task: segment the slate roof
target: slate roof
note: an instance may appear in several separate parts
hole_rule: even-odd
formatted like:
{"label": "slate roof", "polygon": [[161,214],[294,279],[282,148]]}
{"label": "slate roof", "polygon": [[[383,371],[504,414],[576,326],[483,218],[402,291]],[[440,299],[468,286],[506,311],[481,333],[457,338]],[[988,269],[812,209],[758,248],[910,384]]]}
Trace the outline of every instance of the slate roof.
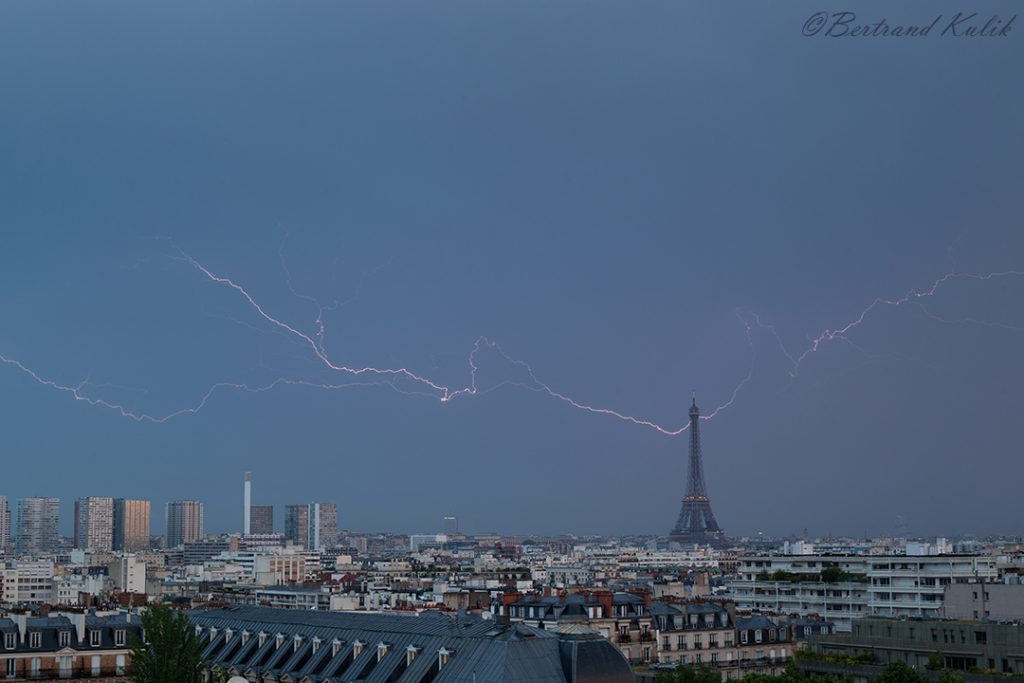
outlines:
{"label": "slate roof", "polygon": [[[138,618],[129,621],[126,614],[105,616],[85,615],[85,633],[84,640],[78,641],[76,626],[68,616],[30,617],[26,619],[25,637],[16,639],[15,649],[7,649],[5,639],[0,637],[0,655],[5,652],[54,652],[64,647],[85,651],[93,650],[126,649],[133,635],[141,635],[142,626]],[[0,623],[0,634],[19,633],[18,623],[13,618],[1,618]],[[69,646],[61,646],[59,635],[63,631],[70,632]],[[118,629],[125,631],[124,645],[116,645],[115,633]],[[40,632],[40,647],[32,647],[30,633]],[[100,633],[99,643],[95,646],[90,635],[94,630]]]}
{"label": "slate roof", "polygon": [[[242,606],[192,611],[190,617],[209,639],[203,652],[209,663],[233,674],[263,681],[338,683],[357,679],[368,683],[475,682],[534,681],[541,683],[630,683],[634,680],[628,664],[614,645],[595,634],[576,633],[560,635],[520,624],[506,625],[478,618],[429,611],[420,615],[324,612]],[[438,669],[441,650],[449,652],[448,662]],[[411,645],[417,652],[411,662],[406,655]],[[383,656],[377,656],[380,642],[388,646]],[[242,631],[248,631],[246,642],[242,645]],[[356,653],[356,643],[362,643],[362,652]],[[320,640],[314,653],[314,639]]]}

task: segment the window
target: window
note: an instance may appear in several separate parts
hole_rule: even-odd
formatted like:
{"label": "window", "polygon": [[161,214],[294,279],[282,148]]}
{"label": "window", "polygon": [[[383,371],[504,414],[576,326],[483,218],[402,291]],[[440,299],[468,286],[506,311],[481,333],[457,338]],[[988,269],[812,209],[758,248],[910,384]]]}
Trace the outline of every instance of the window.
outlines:
{"label": "window", "polygon": [[14,677],[16,674],[16,664],[17,660],[10,658],[6,660],[6,664],[5,671],[7,677]]}
{"label": "window", "polygon": [[442,647],[438,652],[438,669],[443,668],[447,663],[449,659],[451,653]]}
{"label": "window", "polygon": [[41,645],[41,632],[30,632],[30,648],[39,648]]}
{"label": "window", "polygon": [[741,631],[741,643],[743,644],[747,644],[748,642],[748,633],[745,629],[744,631]]}
{"label": "window", "polygon": [[416,656],[418,652],[417,648],[413,645],[407,646],[406,655],[406,666],[408,667],[412,663]]}
{"label": "window", "polygon": [[755,642],[758,643],[762,642],[762,631],[758,628],[755,632]]}
{"label": "window", "polygon": [[126,658],[124,654],[116,656],[116,675],[124,675],[126,667]]}
{"label": "window", "polygon": [[125,645],[125,630],[121,629],[117,629],[114,633],[114,638],[115,646],[121,647]]}
{"label": "window", "polygon": [[9,650],[16,648],[16,633],[5,633],[5,648]]}
{"label": "window", "polygon": [[70,644],[70,631],[61,631],[59,634],[59,647],[68,647]]}
{"label": "window", "polygon": [[975,644],[986,644],[987,640],[987,635],[985,631],[976,631],[974,635],[975,635]]}
{"label": "window", "polygon": [[96,647],[100,646],[101,642],[101,630],[90,630],[90,644],[92,647]]}

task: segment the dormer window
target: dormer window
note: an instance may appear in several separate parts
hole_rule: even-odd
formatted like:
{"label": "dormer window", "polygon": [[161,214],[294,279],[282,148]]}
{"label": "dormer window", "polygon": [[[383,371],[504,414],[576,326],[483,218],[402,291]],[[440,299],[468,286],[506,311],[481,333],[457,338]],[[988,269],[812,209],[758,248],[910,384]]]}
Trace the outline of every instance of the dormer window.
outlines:
{"label": "dormer window", "polygon": [[755,632],[755,642],[758,643],[762,642],[762,631],[758,628]]}
{"label": "dormer window", "polygon": [[37,648],[41,647],[41,632],[34,631],[29,634],[30,646],[32,648]]}
{"label": "dormer window", "polygon": [[263,647],[267,640],[270,635],[265,632],[259,632],[257,637],[258,639],[258,647]]}
{"label": "dormer window", "polygon": [[275,649],[279,648],[283,645],[285,638],[284,634],[279,633],[276,637],[275,642]]}
{"label": "dormer window", "polygon": [[241,641],[242,645],[245,645],[251,636],[250,632],[246,630],[243,630],[241,636]]}
{"label": "dormer window", "polygon": [[59,631],[59,647],[68,647],[70,644],[70,631]]}
{"label": "dormer window", "polygon": [[303,641],[301,636],[296,635],[293,639],[293,651],[297,651],[300,647]]}
{"label": "dormer window", "polygon": [[412,663],[416,656],[418,652],[418,648],[413,645],[409,645],[406,650],[406,666],[408,667]]}
{"label": "dormer window", "polygon": [[342,646],[342,641],[338,639],[334,639],[332,642],[332,657],[337,655],[340,651]]}
{"label": "dormer window", "polygon": [[228,628],[225,632],[225,643],[230,642],[234,634],[234,630],[230,628]]}
{"label": "dormer window", "polygon": [[126,637],[126,633],[124,629],[118,629],[114,631],[114,640],[115,646],[122,647],[125,645]]}
{"label": "dormer window", "polygon": [[90,645],[93,647],[99,647],[101,643],[101,631],[97,629],[90,631]]}
{"label": "dormer window", "polygon": [[320,649],[321,641],[318,637],[314,637],[312,641],[312,653],[315,654]]}
{"label": "dormer window", "polygon": [[388,645],[384,642],[380,642],[377,646],[377,661],[379,662],[387,653],[388,649]]}
{"label": "dormer window", "polygon": [[10,632],[5,634],[4,642],[5,644],[5,648],[9,650],[13,650],[16,646],[16,633]]}
{"label": "dormer window", "polygon": [[363,643],[357,640],[353,645],[353,659],[359,657],[363,649]]}
{"label": "dormer window", "polygon": [[448,662],[451,652],[446,649],[442,647],[438,652],[438,668],[439,670],[445,666]]}

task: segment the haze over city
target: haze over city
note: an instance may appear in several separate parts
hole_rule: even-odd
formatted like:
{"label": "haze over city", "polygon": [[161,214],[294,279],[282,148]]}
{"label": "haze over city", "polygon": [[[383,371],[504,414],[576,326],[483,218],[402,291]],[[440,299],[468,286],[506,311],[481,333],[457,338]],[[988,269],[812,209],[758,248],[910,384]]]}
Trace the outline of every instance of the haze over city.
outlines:
{"label": "haze over city", "polygon": [[[1024,314],[1024,233],[1020,230],[1024,99],[1006,84],[1019,72],[1021,42],[828,44],[802,39],[798,27],[816,7],[796,3],[747,21],[753,2],[716,5],[581,3],[317,3],[252,6],[187,2],[164,7],[116,3],[62,6],[19,3],[0,5],[1,90],[0,157],[0,357],[0,394],[5,462],[0,495],[75,498],[86,495],[203,500],[209,532],[238,529],[241,472],[252,471],[256,501],[279,506],[309,500],[337,501],[340,529],[432,531],[444,514],[457,514],[467,530],[534,533],[668,533],[686,482],[687,437],[575,406],[538,388],[675,431],[685,426],[693,394],[708,419],[701,424],[705,474],[719,522],[731,534],[891,534],[900,516],[912,534],[1017,533],[1020,505]],[[485,343],[474,357],[478,393],[443,401],[416,382],[326,390],[309,385],[352,380],[328,369],[311,346],[268,316],[319,342],[321,354],[349,367],[403,368],[454,390],[472,385],[470,353],[481,336],[498,343],[508,358]],[[265,387],[279,377],[293,381],[256,394],[228,388],[214,392],[200,409],[157,424],[79,400],[38,377],[141,414],[163,416],[196,404],[219,382]],[[182,255],[243,287],[266,317],[238,290],[213,280]],[[863,321],[839,337],[820,336],[857,320]]]}

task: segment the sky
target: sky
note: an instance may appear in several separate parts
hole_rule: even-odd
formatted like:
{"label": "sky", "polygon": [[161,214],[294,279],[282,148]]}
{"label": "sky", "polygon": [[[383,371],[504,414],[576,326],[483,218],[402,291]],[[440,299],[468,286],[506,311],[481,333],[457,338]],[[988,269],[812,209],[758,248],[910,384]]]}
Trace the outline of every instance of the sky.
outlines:
{"label": "sky", "polygon": [[[693,395],[705,414],[729,404],[701,425],[707,486],[720,525],[730,534],[892,534],[901,519],[911,534],[1021,533],[1024,409],[1024,24],[1004,37],[841,38],[802,35],[811,14],[851,9],[838,3],[490,0],[134,3],[13,0],[0,4],[0,355],[80,395],[157,417],[199,404],[217,382],[266,390],[215,390],[200,410],[156,424],[74,398],[13,364],[0,362],[0,490],[7,497],[60,496],[63,530],[70,531],[73,498],[87,495],[150,498],[161,534],[166,501],[194,497],[205,502],[209,532],[239,530],[243,471],[252,470],[254,503],[338,502],[341,528],[432,533],[451,514],[468,532],[667,534],[685,489],[687,432],[678,435],[584,409],[538,390],[543,383],[574,402],[679,430]],[[866,22],[925,23],[964,10],[1010,17],[1013,2],[859,2],[854,9]],[[327,366],[402,368],[452,391],[472,385],[470,354],[481,335],[498,343],[507,357],[484,344],[473,360],[477,393],[444,400],[411,378],[380,386],[319,389],[354,379]],[[875,306],[842,337],[812,341]]]}

